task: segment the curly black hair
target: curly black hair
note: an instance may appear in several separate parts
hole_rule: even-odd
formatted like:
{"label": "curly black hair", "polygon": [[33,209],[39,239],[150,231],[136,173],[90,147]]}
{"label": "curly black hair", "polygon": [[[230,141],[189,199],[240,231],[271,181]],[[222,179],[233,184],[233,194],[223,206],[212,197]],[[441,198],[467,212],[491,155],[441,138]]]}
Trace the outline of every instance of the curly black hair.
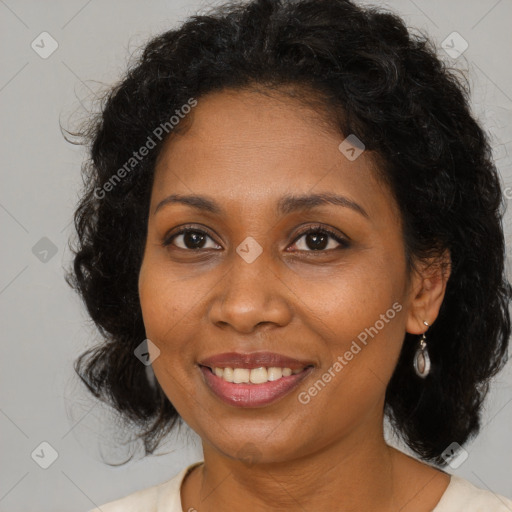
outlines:
{"label": "curly black hair", "polygon": [[401,354],[386,392],[385,412],[397,433],[420,458],[444,466],[443,450],[454,441],[462,444],[479,432],[481,407],[491,379],[505,364],[510,330],[509,303],[512,291],[504,270],[505,246],[502,223],[504,204],[498,172],[492,160],[489,139],[471,114],[469,86],[437,56],[435,47],[426,35],[409,31],[398,16],[371,6],[363,8],[348,0],[257,0],[224,4],[203,15],[191,16],[177,28],[152,38],[118,84],[107,91],[100,110],[78,133],[91,152],[82,169],[84,190],[74,216],[77,238],[73,263],[65,279],[79,293],[105,341],[80,355],[74,369],[92,393],[136,425],[147,454],[151,454],[180,418],[158,383],[149,381],[144,367],[132,352],[146,338],[138,294],[138,279],[147,233],[148,212],[155,163],[163,143],[173,134],[151,138],[156,147],[145,158],[133,162],[134,153],[181,107],[214,91],[255,87],[265,90],[293,91],[294,97],[306,104],[317,103],[340,134],[355,134],[379,160],[379,170],[394,195],[402,216],[404,243],[409,265],[449,250],[452,270],[440,312],[427,337],[433,370],[424,380],[414,374],[412,361],[418,337],[406,333]]}

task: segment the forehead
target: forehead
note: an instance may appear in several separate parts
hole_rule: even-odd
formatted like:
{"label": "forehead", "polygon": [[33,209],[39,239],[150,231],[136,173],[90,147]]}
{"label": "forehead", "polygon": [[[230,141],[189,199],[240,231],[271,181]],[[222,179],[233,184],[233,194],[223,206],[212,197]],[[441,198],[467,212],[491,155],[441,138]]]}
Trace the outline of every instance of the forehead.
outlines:
{"label": "forehead", "polygon": [[186,129],[170,136],[161,150],[156,167],[152,201],[152,208],[168,194],[204,194],[217,197],[224,204],[236,203],[238,207],[253,204],[276,203],[282,195],[327,192],[338,192],[364,203],[366,211],[381,215],[381,208],[393,209],[392,196],[377,176],[372,156],[366,151],[354,160],[349,160],[338,147],[346,139],[318,112],[285,95],[270,95],[249,91],[224,91],[211,94],[199,99],[189,118],[185,120]]}

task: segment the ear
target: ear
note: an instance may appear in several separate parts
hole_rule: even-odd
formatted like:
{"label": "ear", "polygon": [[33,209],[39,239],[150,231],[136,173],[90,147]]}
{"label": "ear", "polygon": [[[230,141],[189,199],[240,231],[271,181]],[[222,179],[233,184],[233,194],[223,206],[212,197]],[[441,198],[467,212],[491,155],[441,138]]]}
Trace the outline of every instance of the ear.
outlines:
{"label": "ear", "polygon": [[406,325],[406,332],[413,334],[421,334],[428,329],[423,322],[426,321],[429,325],[433,324],[437,317],[444,298],[447,284],[451,271],[451,259],[449,250],[446,250],[442,255],[417,264],[414,272],[410,289],[410,305]]}

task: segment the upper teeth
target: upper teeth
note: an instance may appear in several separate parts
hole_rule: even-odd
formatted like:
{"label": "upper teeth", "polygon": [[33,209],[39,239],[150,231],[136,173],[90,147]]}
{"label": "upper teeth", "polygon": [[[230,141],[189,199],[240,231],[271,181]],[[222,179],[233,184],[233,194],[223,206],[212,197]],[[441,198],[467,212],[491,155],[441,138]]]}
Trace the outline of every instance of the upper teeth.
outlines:
{"label": "upper teeth", "polygon": [[252,369],[236,368],[232,368],[228,367],[224,368],[214,367],[213,371],[217,377],[223,378],[226,382],[241,383],[251,383],[258,384],[276,380],[290,375],[299,373],[304,369],[299,369],[291,370],[290,368],[268,367],[270,368],[261,367]]}

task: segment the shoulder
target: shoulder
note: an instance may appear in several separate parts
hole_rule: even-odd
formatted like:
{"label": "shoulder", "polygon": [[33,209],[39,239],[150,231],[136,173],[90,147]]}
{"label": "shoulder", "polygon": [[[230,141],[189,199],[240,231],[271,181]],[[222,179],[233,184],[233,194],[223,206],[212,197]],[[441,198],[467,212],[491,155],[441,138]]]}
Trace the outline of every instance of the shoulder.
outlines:
{"label": "shoulder", "polygon": [[189,471],[203,462],[201,461],[190,465],[182,470],[171,479],[157,485],[137,491],[117,500],[109,502],[88,512],[163,512],[182,512],[180,491],[182,481]]}
{"label": "shoulder", "polygon": [[512,512],[512,500],[501,495],[477,487],[467,480],[452,474],[450,482],[445,492],[437,505],[432,512]]}

